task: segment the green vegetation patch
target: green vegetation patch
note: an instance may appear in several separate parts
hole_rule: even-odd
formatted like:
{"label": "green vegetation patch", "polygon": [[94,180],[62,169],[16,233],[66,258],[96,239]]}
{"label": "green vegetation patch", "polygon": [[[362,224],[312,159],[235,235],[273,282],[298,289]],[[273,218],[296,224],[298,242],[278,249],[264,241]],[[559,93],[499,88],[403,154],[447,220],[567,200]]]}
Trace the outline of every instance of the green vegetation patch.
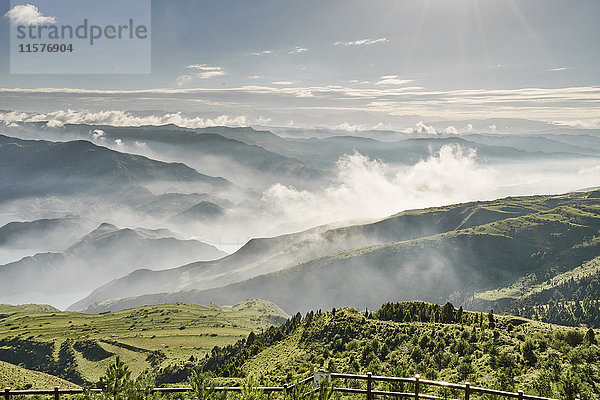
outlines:
{"label": "green vegetation patch", "polygon": [[134,377],[147,369],[158,368],[162,365],[184,363],[191,359],[201,359],[216,346],[226,346],[234,343],[252,331],[259,332],[269,328],[276,321],[284,321],[287,316],[277,305],[261,300],[248,300],[232,306],[172,304],[156,305],[100,314],[85,314],[73,312],[63,312],[43,306],[12,306],[0,305],[0,360],[22,365],[28,368],[53,374],[79,384],[96,381],[117,355],[129,365]]}
{"label": "green vegetation patch", "polygon": [[3,389],[7,387],[10,387],[14,389],[48,389],[58,386],[64,389],[73,388],[78,388],[78,386],[72,383],[54,376],[42,372],[29,370],[19,366],[2,361],[0,361],[0,387]]}

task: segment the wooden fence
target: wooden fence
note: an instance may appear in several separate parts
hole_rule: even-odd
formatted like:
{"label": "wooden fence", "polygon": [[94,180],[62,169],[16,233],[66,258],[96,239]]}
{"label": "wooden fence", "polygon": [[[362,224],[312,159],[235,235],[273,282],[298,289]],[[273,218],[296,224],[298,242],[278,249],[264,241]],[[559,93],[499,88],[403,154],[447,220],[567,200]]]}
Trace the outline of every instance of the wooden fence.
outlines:
{"label": "wooden fence", "polygon": [[[337,373],[328,373],[322,370],[315,374],[297,383],[299,385],[314,382],[314,387],[318,390],[320,379],[329,379],[332,385],[336,379],[349,379],[366,381],[366,389],[338,387],[333,385],[333,390],[343,393],[364,395],[367,400],[374,400],[374,396],[388,396],[404,398],[435,400],[470,400],[471,395],[476,394],[491,395],[522,400],[555,400],[555,399],[525,394],[520,389],[517,393],[472,386],[468,383],[461,384],[421,379],[419,375],[410,378],[398,377],[374,376],[370,372],[365,375],[361,375]],[[56,387],[51,390],[14,390],[10,388],[5,388],[3,394],[5,400],[12,400],[12,396],[23,395],[47,395],[54,396],[54,400],[60,400],[61,395],[83,394],[84,389],[62,389]],[[403,384],[411,384],[414,390],[405,392],[374,390],[374,382],[383,382]],[[457,392],[462,392],[463,396],[455,398],[435,396],[426,392],[425,388],[430,386],[445,388]],[[170,387],[166,388],[152,388],[153,393],[171,393],[192,392],[192,387]],[[280,387],[262,387],[256,388],[267,392],[286,392],[293,389],[294,385],[285,385]],[[215,387],[215,391],[241,392],[241,387]],[[102,389],[91,389],[91,392],[101,393]]]}

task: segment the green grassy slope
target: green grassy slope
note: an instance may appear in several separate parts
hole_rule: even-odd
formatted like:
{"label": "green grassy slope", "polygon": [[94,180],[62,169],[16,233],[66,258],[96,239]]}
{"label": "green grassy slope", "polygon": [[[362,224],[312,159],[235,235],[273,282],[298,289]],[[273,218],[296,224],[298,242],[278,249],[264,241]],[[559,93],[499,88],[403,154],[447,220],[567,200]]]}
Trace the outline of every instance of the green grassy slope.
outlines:
{"label": "green grassy slope", "polygon": [[[289,383],[322,367],[332,372],[361,373],[371,372],[384,375],[411,376],[418,373],[425,378],[455,382],[468,381],[474,385],[512,391],[523,389],[526,393],[558,398],[565,395],[565,387],[571,387],[585,399],[600,398],[600,348],[595,340],[598,333],[590,329],[563,327],[511,316],[477,313],[456,309],[449,303],[443,306],[419,302],[404,303],[387,303],[375,312],[363,312],[347,307],[326,312],[312,311],[303,316],[298,314],[281,325],[239,336],[237,341],[225,341],[202,356],[189,357],[196,354],[193,347],[178,349],[189,358],[171,357],[157,363],[142,359],[153,346],[152,341],[134,342],[152,332],[143,330],[154,324],[157,337],[162,332],[161,325],[156,320],[149,325],[143,316],[156,316],[155,311],[180,322],[197,307],[180,304],[149,307],[100,315],[60,313],[73,319],[77,316],[98,322],[109,316],[115,328],[122,325],[114,322],[115,315],[137,325],[129,332],[131,340],[108,338],[101,342],[70,341],[70,347],[75,350],[71,355],[78,363],[78,370],[88,371],[90,381],[95,381],[114,360],[113,352],[124,358],[135,376],[140,369],[140,363],[147,362],[158,383],[183,383],[193,368],[200,367],[215,374],[221,384],[238,385],[242,377],[256,376],[263,385]],[[218,313],[225,314],[217,323],[230,323],[238,313],[251,320],[277,310],[274,305],[258,301],[251,301],[229,310],[207,306],[201,314],[208,313],[207,318],[215,318]],[[15,348],[25,362],[32,362],[44,352],[30,352],[34,341],[31,337]],[[14,382],[22,372],[12,368],[3,382]],[[172,348],[178,341],[166,334],[156,343],[169,343]],[[0,341],[1,355],[14,339]],[[434,389],[427,393],[450,398],[449,393]],[[376,383],[375,390],[403,389]],[[53,349],[57,353],[70,353],[61,349]],[[153,352],[148,355],[159,358],[160,353]],[[84,357],[87,365],[79,364]],[[196,321],[203,318],[195,313]],[[123,332],[115,336],[125,337]]]}
{"label": "green grassy slope", "polygon": [[63,389],[72,388],[77,388],[78,386],[65,380],[51,375],[36,371],[29,370],[0,360],[0,388],[10,387],[14,389],[49,389],[58,386]]}
{"label": "green grassy slope", "polygon": [[[522,205],[551,204],[554,208],[515,217],[509,212],[509,217],[501,220],[422,238],[344,251],[313,260],[287,269],[220,288],[171,294],[168,300],[201,303],[211,302],[225,303],[246,298],[261,297],[274,302],[290,312],[349,305],[360,308],[367,307],[373,308],[387,301],[407,301],[416,299],[435,302],[456,301],[470,308],[486,310],[498,304],[511,305],[512,298],[485,299],[478,293],[510,287],[528,276],[528,286],[536,285],[580,266],[600,254],[600,200],[582,193],[572,195],[521,199]],[[509,206],[497,204],[489,207],[497,212],[508,212]],[[136,300],[143,302],[161,300],[160,296],[156,299],[145,297]],[[135,299],[123,299],[126,304],[135,304]],[[508,202],[518,201],[510,198]]]}
{"label": "green grassy slope", "polygon": [[[266,239],[254,239],[234,254],[217,261],[196,263],[173,269],[158,271],[140,270],[97,289],[91,295],[74,305],[73,309],[83,309],[95,303],[117,297],[132,297],[146,294],[208,289],[238,282],[305,263],[312,264],[331,259],[331,254],[367,247],[373,248],[361,250],[362,254],[379,250],[376,246],[387,245],[391,250],[399,242],[414,241],[415,248],[419,246],[419,239],[431,237],[432,241],[441,241],[435,235],[460,231],[465,237],[472,236],[478,240],[487,234],[489,244],[509,236],[512,228],[528,233],[517,224],[538,225],[555,224],[550,216],[539,216],[544,221],[514,220],[530,215],[558,210],[566,215],[566,208],[600,204],[600,199],[592,198],[589,193],[574,193],[560,196],[536,196],[508,198],[486,202],[476,202],[419,210],[407,211],[374,223],[332,229],[325,227],[317,228],[304,232]],[[161,296],[139,298],[137,302],[128,298],[127,304],[140,305],[162,300]],[[202,300],[196,299],[188,293],[180,301],[203,303],[211,300],[209,295]],[[118,302],[111,302],[111,308],[94,307],[93,312],[119,309]],[[302,309],[334,305],[315,302]],[[389,299],[379,297],[371,306],[376,306]],[[497,225],[501,221],[510,221],[511,226]],[[277,299],[276,303],[286,308],[286,304]],[[493,232],[503,229],[507,231],[498,235]],[[468,230],[475,227],[486,227],[481,230]],[[431,263],[425,256],[420,262]],[[584,235],[588,233],[580,230],[576,234]],[[514,237],[515,244],[523,239]],[[258,293],[249,297],[264,297]],[[351,304],[341,300],[340,305]],[[482,262],[487,260],[481,259],[472,262]],[[246,294],[237,299],[248,298]],[[434,301],[439,298],[427,298]]]}
{"label": "green grassy slope", "polygon": [[159,367],[164,364],[185,362],[191,358],[202,358],[215,346],[224,346],[235,342],[252,331],[260,331],[285,320],[286,314],[274,304],[259,300],[248,300],[231,307],[172,304],[145,307],[97,315],[66,312],[30,306],[24,307],[0,306],[0,360],[63,377],[77,383],[85,381],[95,381],[103,374],[106,367],[118,355],[130,365],[134,375],[154,366]]}

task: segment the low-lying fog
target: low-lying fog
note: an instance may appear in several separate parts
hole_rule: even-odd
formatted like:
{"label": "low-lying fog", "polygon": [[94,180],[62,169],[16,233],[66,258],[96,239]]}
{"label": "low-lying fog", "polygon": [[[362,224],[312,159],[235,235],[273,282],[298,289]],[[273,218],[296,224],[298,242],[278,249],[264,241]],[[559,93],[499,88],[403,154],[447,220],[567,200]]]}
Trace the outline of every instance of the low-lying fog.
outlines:
{"label": "low-lying fog", "polygon": [[[586,155],[570,148],[562,152],[545,150],[525,151],[514,135],[514,147],[510,147],[511,136],[497,133],[505,139],[500,146],[490,146],[472,137],[449,134],[438,136],[404,133],[405,142],[385,145],[368,138],[354,139],[341,150],[334,140],[272,137],[258,137],[259,133],[246,132],[234,142],[215,131],[210,141],[196,142],[197,136],[211,133],[190,131],[174,142],[169,142],[167,127],[160,132],[168,138],[152,139],[156,132],[122,132],[122,138],[115,137],[120,133],[89,125],[49,126],[43,123],[24,123],[13,119],[0,128],[0,134],[17,138],[67,142],[81,138],[95,145],[122,153],[139,154],[158,161],[181,162],[210,177],[223,177],[231,183],[218,184],[201,177],[186,181],[169,180],[171,165],[157,164],[123,168],[123,162],[110,152],[111,181],[93,177],[102,170],[85,171],[85,161],[72,176],[86,176],[86,187],[80,191],[75,183],[70,191],[64,188],[64,175],[53,175],[54,168],[63,167],[81,154],[62,153],[59,159],[53,153],[38,162],[47,164],[48,173],[34,178],[44,180],[43,191],[8,199],[0,197],[0,227],[12,222],[75,217],[86,221],[85,229],[62,245],[44,245],[45,236],[50,243],[60,231],[38,230],[35,226],[0,229],[0,264],[7,264],[44,251],[61,254],[103,223],[112,224],[119,228],[169,229],[159,235],[181,241],[192,239],[206,243],[228,253],[234,252],[251,238],[274,236],[341,221],[367,221],[385,217],[406,210],[515,195],[562,193],[600,185],[600,137],[587,133],[590,139]],[[26,290],[12,295],[0,295],[0,302],[48,302],[63,308],[89,292],[74,291],[53,297]],[[10,176],[4,176],[2,182],[6,189],[21,188],[25,184]],[[131,271],[111,271],[110,281]],[[100,246],[89,253],[92,258],[104,250]],[[165,263],[154,267],[169,268],[181,265]],[[32,238],[30,242],[15,239],[20,235]],[[558,135],[555,142],[568,146]],[[78,264],[80,271],[86,271],[86,265]],[[113,187],[106,187],[106,182],[115,182]],[[126,186],[136,190],[122,192]],[[140,233],[145,241],[152,238]],[[84,151],[97,151],[95,147]]]}

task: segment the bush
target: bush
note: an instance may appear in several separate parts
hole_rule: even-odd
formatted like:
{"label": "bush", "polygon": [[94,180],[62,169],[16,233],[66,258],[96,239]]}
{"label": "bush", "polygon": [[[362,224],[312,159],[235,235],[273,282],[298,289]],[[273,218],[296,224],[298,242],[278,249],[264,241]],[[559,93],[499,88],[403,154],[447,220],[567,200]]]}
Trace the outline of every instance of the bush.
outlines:
{"label": "bush", "polygon": [[550,375],[546,372],[542,372],[542,373],[533,379],[532,385],[534,390],[538,396],[545,397],[551,397],[552,395],[551,383],[551,379]]}
{"label": "bush", "polygon": [[[121,400],[147,400],[156,398],[157,395],[153,392],[154,386],[154,381],[149,374],[141,374],[135,382],[131,378],[131,372],[125,363],[117,356],[115,362],[107,367],[105,375],[100,378],[98,385],[102,390],[102,396],[104,399]],[[84,392],[84,397],[91,398],[89,391],[87,395]]]}
{"label": "bush", "polygon": [[245,379],[241,387],[240,395],[242,400],[262,400],[264,396],[263,390],[258,388],[259,384],[257,380],[254,376],[250,376]]}
{"label": "bush", "polygon": [[188,377],[188,382],[191,388],[195,398],[199,400],[206,400],[211,398],[214,392],[214,384],[208,376],[200,368],[196,368],[192,370],[189,379]]}
{"label": "bush", "polygon": [[560,378],[561,396],[564,400],[575,400],[580,392],[581,382],[579,378],[572,370],[568,369],[562,373]]}
{"label": "bush", "polygon": [[533,366],[537,363],[537,358],[534,352],[535,346],[533,342],[529,339],[525,341],[525,342],[521,347],[521,351],[524,359],[528,365]]}
{"label": "bush", "polygon": [[596,344],[596,341],[594,331],[592,328],[589,328],[586,333],[584,337],[584,343],[589,346],[593,344]]}
{"label": "bush", "polygon": [[459,364],[457,368],[457,372],[460,380],[467,380],[468,377],[474,373],[474,369],[471,361],[469,357],[465,357]]}
{"label": "bush", "polygon": [[582,343],[583,339],[583,335],[580,331],[576,330],[569,330],[565,335],[564,340],[572,347],[574,347]]}

